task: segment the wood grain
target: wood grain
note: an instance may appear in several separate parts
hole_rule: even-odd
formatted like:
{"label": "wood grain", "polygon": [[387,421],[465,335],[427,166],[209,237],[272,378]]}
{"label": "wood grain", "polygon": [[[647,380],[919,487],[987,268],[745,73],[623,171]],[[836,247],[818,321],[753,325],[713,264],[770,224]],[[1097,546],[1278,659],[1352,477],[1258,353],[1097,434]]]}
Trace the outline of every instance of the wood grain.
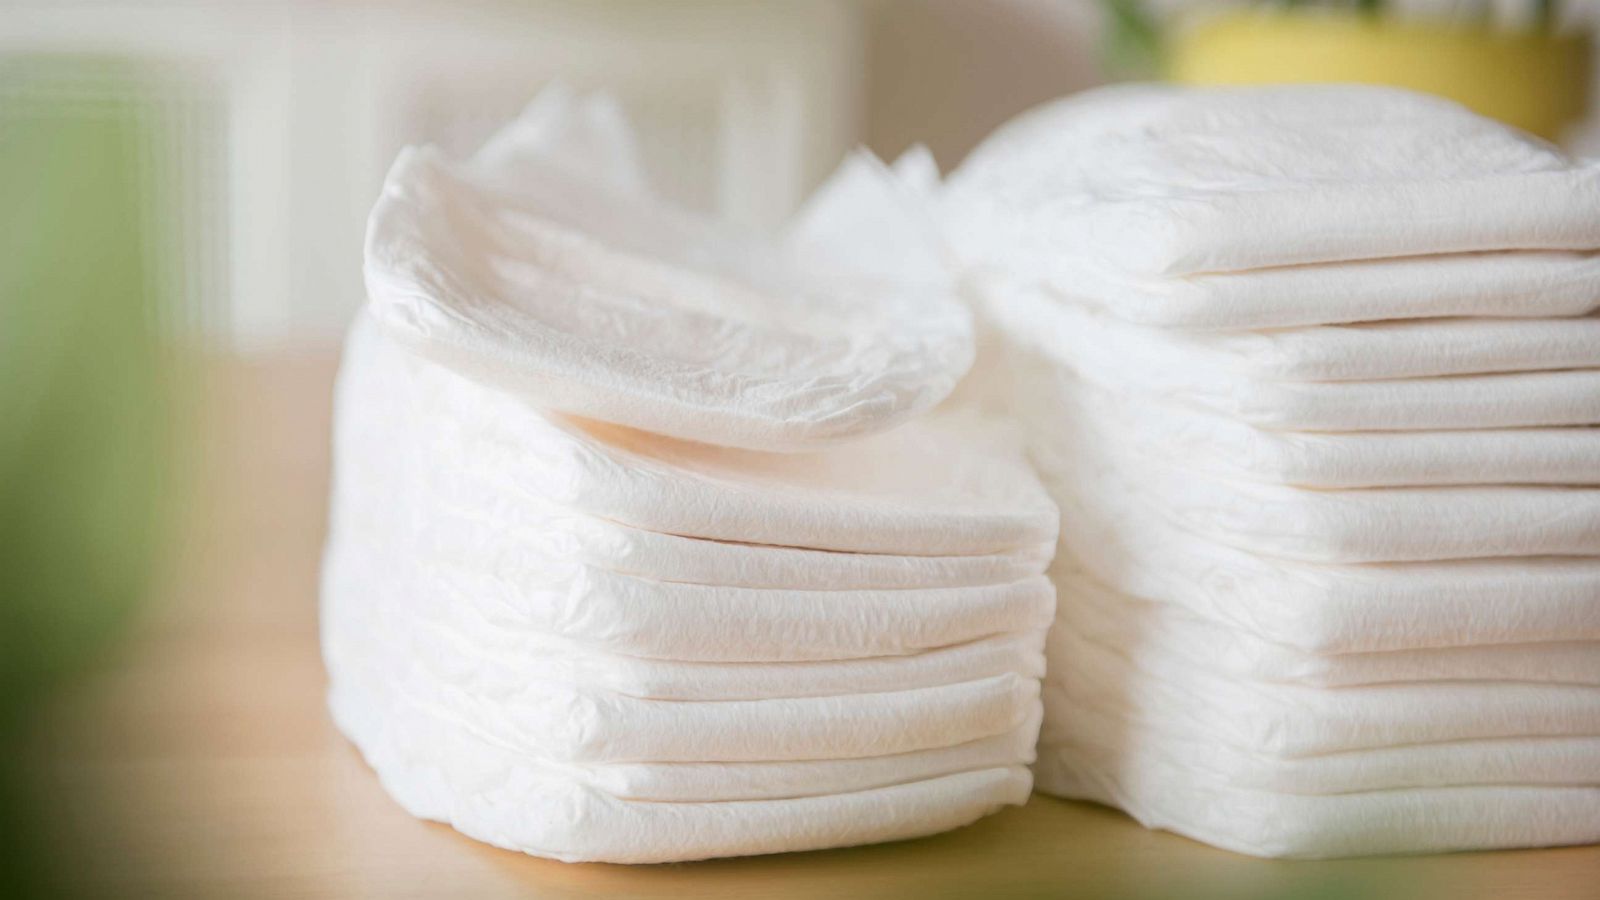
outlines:
{"label": "wood grain", "polygon": [[77,885],[122,896],[405,897],[738,897],[1054,896],[1584,898],[1600,897],[1600,847],[1331,862],[1262,861],[1218,851],[1178,837],[1146,831],[1113,810],[1041,797],[955,833],[885,846],[669,866],[566,865],[488,848],[442,827],[413,820],[386,798],[373,774],[331,727],[323,707],[324,678],[316,645],[316,575],[327,487],[328,397],[333,363],[322,357],[217,362],[208,397],[192,513],[168,583],[126,647],[58,699],[27,759],[50,798],[47,831],[57,842],[56,860]]}

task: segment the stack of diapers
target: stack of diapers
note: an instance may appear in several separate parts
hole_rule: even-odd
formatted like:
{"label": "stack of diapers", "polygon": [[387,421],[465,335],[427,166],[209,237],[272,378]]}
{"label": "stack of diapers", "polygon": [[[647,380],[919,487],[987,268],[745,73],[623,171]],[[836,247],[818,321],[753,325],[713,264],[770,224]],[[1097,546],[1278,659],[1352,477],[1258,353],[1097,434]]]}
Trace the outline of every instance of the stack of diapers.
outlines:
{"label": "stack of diapers", "polygon": [[1043,647],[1055,600],[1045,571],[1056,546],[1059,514],[1015,439],[977,412],[942,403],[973,359],[972,318],[944,275],[925,219],[912,214],[917,158],[892,172],[866,157],[852,159],[781,239],[754,240],[661,204],[642,187],[625,124],[609,102],[552,90],[469,161],[412,149],[395,164],[371,219],[366,264],[369,302],[351,331],[337,388],[333,512],[324,570],[322,629],[334,717],[401,806],[494,845],[569,861],[655,862],[809,849],[906,838],[958,827],[1028,796],[1041,710]]}
{"label": "stack of diapers", "polygon": [[1247,854],[1308,857],[1585,843],[1600,840],[1600,428],[1600,169],[1441,100],[1377,87],[1323,87],[1203,90],[1112,88],[1039,109],[1001,130],[959,169],[943,198],[952,248],[966,256],[971,290],[1005,343],[1006,395],[1026,426],[1032,454],[1062,511],[1061,549],[1051,569],[1060,597],[1047,651],[1046,716],[1036,773],[1042,791],[1120,806],[1142,822]]}

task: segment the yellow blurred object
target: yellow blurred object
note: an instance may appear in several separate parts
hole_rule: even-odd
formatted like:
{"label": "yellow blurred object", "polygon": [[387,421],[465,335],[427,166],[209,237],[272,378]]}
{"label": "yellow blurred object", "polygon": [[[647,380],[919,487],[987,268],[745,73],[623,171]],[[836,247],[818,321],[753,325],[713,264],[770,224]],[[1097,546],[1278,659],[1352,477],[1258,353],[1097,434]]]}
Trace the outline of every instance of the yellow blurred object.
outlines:
{"label": "yellow blurred object", "polygon": [[1350,82],[1393,85],[1437,94],[1459,101],[1474,110],[1551,140],[1586,113],[1591,48],[1588,35],[1493,29],[1483,25],[1394,21],[1342,13],[1288,12],[1241,12],[1212,18],[1176,35],[1171,47],[1170,74],[1178,82],[1197,85]]}

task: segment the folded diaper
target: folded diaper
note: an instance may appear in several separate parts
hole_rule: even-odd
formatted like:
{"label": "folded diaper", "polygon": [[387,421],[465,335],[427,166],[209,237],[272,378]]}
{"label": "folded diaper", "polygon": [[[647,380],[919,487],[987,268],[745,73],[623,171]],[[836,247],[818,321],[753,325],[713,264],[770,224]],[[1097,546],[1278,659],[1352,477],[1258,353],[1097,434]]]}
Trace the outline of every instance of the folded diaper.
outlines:
{"label": "folded diaper", "polygon": [[1040,574],[1055,551],[1052,541],[994,554],[963,556],[906,556],[831,551],[700,539],[644,530],[494,489],[492,480],[467,478],[461,470],[437,471],[438,489],[418,492],[420,508],[436,511],[414,519],[408,540],[429,558],[518,580],[554,558],[655,581],[798,590],[857,590],[962,587],[1013,583]]}
{"label": "folded diaper", "polygon": [[[1059,592],[1054,633],[1076,634],[1105,646],[1122,647],[1133,653],[1177,660],[1230,677],[1325,687],[1431,681],[1518,681],[1600,685],[1600,641],[1574,641],[1492,644],[1347,653],[1312,652],[1272,641],[1241,625],[1208,618],[1190,607],[1138,598],[1105,586],[1080,569],[1075,560],[1064,554],[1050,572]],[[1055,658],[1070,668],[1070,648],[1062,647]]]}
{"label": "folded diaper", "polygon": [[1099,581],[1129,594],[1179,605],[1282,644],[1314,652],[1356,652],[1496,644],[1600,639],[1600,560],[1590,557],[1461,560],[1359,565],[1297,562],[1249,553],[1189,534],[1142,510],[1125,506],[1113,514],[1065,493],[1060,497],[1063,519],[1062,548]]}
{"label": "folded diaper", "polygon": [[1097,267],[1095,260],[1068,253],[1039,254],[1010,245],[988,249],[974,260],[965,281],[1002,293],[1006,284],[1044,285],[1046,292],[1065,301],[1088,305],[1134,323],[1188,329],[1260,329],[1442,317],[1538,318],[1583,316],[1600,307],[1593,285],[1600,272],[1600,255],[1588,252],[1517,251],[1407,257],[1154,278],[1113,273]]}
{"label": "folded diaper", "polygon": [[588,567],[531,585],[461,569],[438,568],[408,561],[397,547],[339,539],[325,568],[341,578],[324,589],[329,593],[348,583],[352,592],[387,599],[401,614],[428,616],[446,628],[470,634],[481,651],[528,654],[549,636],[595,650],[635,657],[720,663],[825,661],[903,655],[1010,633],[1037,631],[1049,625],[1055,591],[1042,575],[1009,585],[890,591],[798,591],[652,582]]}
{"label": "folded diaper", "polygon": [[384,646],[381,638],[365,642],[366,661],[354,643],[336,644],[332,651],[342,674],[363,665],[388,684],[394,699],[430,712],[451,727],[558,762],[747,762],[840,759],[882,756],[951,746],[1009,732],[1027,722],[1038,704],[1039,681],[1010,674],[974,681],[899,691],[751,700],[683,701],[644,699],[552,682],[529,681],[515,690],[493,694],[451,682],[446,667],[431,668],[427,659],[406,658],[410,646]]}
{"label": "folded diaper", "polygon": [[1600,164],[1570,159],[1553,147],[1441,99],[1389,88],[1348,85],[1204,89],[1124,87],[1091,92],[1044,107],[997,131],[951,176],[948,219],[960,229],[951,242],[979,249],[1009,245],[1011,268],[1040,271],[1032,261],[1066,253],[1132,277],[1169,277],[1290,265],[1448,253],[1517,250],[1588,250],[1600,247],[1600,221],[1591,213],[1600,199]]}
{"label": "folded diaper", "polygon": [[[1037,707],[1023,726],[1002,734],[952,746],[884,756],[843,759],[717,763],[564,763],[551,761],[477,735],[485,747],[496,747],[505,764],[551,780],[563,779],[620,800],[671,803],[699,803],[816,797],[868,790],[967,772],[1009,767],[1032,760],[1041,713]],[[476,733],[412,705],[390,705],[390,712],[427,723],[433,728],[470,736]],[[336,704],[350,705],[359,700],[336,700]]]}
{"label": "folded diaper", "polygon": [[1589,786],[1469,785],[1352,792],[1317,796],[1237,787],[1197,774],[1193,767],[1063,752],[1042,744],[1035,777],[1041,790],[1061,797],[1085,799],[1120,807],[1148,828],[1170,830],[1225,849],[1258,856],[1320,858],[1360,855],[1439,852],[1489,847],[1512,848],[1582,844],[1600,841],[1600,788]]}
{"label": "folded diaper", "polygon": [[1202,729],[1174,728],[1129,720],[1115,710],[1101,707],[1081,694],[1070,695],[1053,684],[1046,689],[1046,703],[1053,713],[1040,741],[1040,778],[1063,762],[1127,772],[1165,768],[1188,772],[1195,780],[1244,789],[1292,795],[1323,796],[1366,792],[1461,786],[1594,786],[1600,783],[1600,765],[1593,753],[1600,748],[1600,738],[1540,736],[1408,745],[1289,758],[1243,749],[1217,741]]}
{"label": "folded diaper", "polygon": [[1083,430],[1075,452],[1054,452],[1041,446],[1038,462],[1056,497],[1078,496],[1110,517],[1137,506],[1198,537],[1251,553],[1307,562],[1356,563],[1445,560],[1470,558],[1600,554],[1600,489],[1544,486],[1512,487],[1479,486],[1400,488],[1377,490],[1318,490],[1208,478],[1113,447],[1097,446],[1093,432]]}
{"label": "folded diaper", "polygon": [[681,441],[610,425],[543,412],[514,395],[479,383],[411,355],[359,319],[345,348],[349,377],[360,381],[343,390],[347,405],[395,404],[394,416],[411,420],[409,439],[427,444],[437,431],[448,441],[470,441],[475,452],[462,463],[495,479],[500,490],[579,510],[645,530],[710,539],[844,551],[914,555],[965,555],[1002,553],[1049,542],[1058,526],[1057,512],[1006,430],[961,411],[942,412],[836,449],[802,454],[776,454]]}
{"label": "folded diaper", "polygon": [[[950,290],[928,228],[892,174],[866,155],[855,156],[809,221],[838,223],[837,241],[864,242],[879,252],[833,255],[827,242],[763,243],[648,197],[622,161],[602,158],[592,172],[579,164],[586,146],[618,141],[587,122],[572,123],[537,103],[527,118],[498,136],[478,159],[456,163],[429,149],[407,149],[393,166],[371,218],[365,256],[372,316],[387,334],[409,349],[548,409],[688,440],[768,450],[808,449],[887,429],[939,403],[971,363],[971,316]],[[864,258],[877,264],[865,271],[851,263]],[[626,126],[600,115],[614,131]]]}
{"label": "folded diaper", "polygon": [[388,671],[366,665],[336,619],[327,626],[334,718],[365,753],[395,797],[415,815],[448,822],[469,835],[507,847],[569,860],[664,861],[745,852],[773,852],[906,837],[957,826],[1026,796],[1030,779],[1018,765],[1030,761],[1038,720],[1037,706],[1019,728],[986,738],[925,751],[853,759],[739,763],[573,764],[544,759],[399,697]]}
{"label": "folded diaper", "polygon": [[1229,676],[1178,659],[1137,652],[1137,648],[1103,645],[1086,636],[1059,629],[1051,635],[1050,667],[1045,681],[1074,698],[1087,698],[1134,721],[1156,727],[1202,733],[1214,742],[1286,759],[1405,745],[1534,736],[1600,737],[1600,686],[1551,683],[1439,681],[1355,685],[1332,689],[1292,683],[1273,683]]}
{"label": "folded diaper", "polygon": [[[1600,423],[1600,368],[1374,380],[1309,381],[1262,378],[1229,365],[1226,355],[1202,348],[1196,339],[1172,336],[1157,329],[1128,325],[1046,297],[1013,293],[991,299],[986,305],[999,327],[1019,343],[1032,347],[1105,390],[1197,408],[1262,428],[1297,431],[1383,431],[1585,425]],[[1582,344],[1583,329],[1578,328],[1574,344]]]}
{"label": "folded diaper", "polygon": [[1249,789],[1301,795],[1334,795],[1354,792],[1465,785],[1600,786],[1600,760],[1594,756],[1600,737],[1535,736],[1402,745],[1289,758],[1218,742],[1206,729],[1130,720],[1122,711],[1053,684],[1045,688],[1045,704],[1053,710],[1049,725],[1040,735],[1041,758],[1052,756],[1123,760],[1117,767],[1131,769],[1152,765],[1185,768],[1197,777]]}
{"label": "folded diaper", "polygon": [[907,838],[949,830],[1026,799],[1032,784],[1027,770],[1016,764],[972,769],[852,791],[778,799],[659,802],[629,801],[570,777],[550,777],[550,769],[472,734],[398,708],[379,692],[351,694],[336,680],[330,701],[336,721],[379,773],[387,790],[414,816],[448,823],[464,834],[497,846],[568,861],[649,863],[822,848]]}
{"label": "folded diaper", "polygon": [[[1218,382],[1345,382],[1553,370],[1600,368],[1600,316],[1532,319],[1441,318],[1243,331],[1196,331],[1135,325],[1095,307],[1041,290],[1014,289],[1001,292],[975,292],[989,315],[1016,338],[1070,364],[1076,358],[1091,366],[1108,355],[1126,354],[1169,378],[1179,375]],[[1125,378],[1126,364],[1114,374]]]}
{"label": "folded diaper", "polygon": [[832,696],[847,693],[881,693],[947,685],[1013,674],[1036,680],[1043,675],[1043,630],[997,635],[911,654],[793,662],[712,662],[645,658],[598,650],[565,639],[530,633],[513,642],[501,636],[490,642],[477,640],[491,629],[474,621],[462,626],[446,622],[435,614],[421,613],[402,624],[387,622],[381,608],[374,605],[364,617],[378,636],[401,630],[400,640],[451,683],[506,696],[533,683],[583,687],[641,699],[712,701]]}
{"label": "folded diaper", "polygon": [[1288,432],[1263,429],[1226,416],[1150,397],[1130,398],[1082,381],[1059,365],[1034,357],[1018,346],[1007,357],[1013,373],[1006,377],[1017,414],[1029,424],[1038,443],[1069,448],[1069,422],[1091,421],[1111,445],[1135,448],[1143,455],[1177,464],[1207,477],[1317,488],[1352,488],[1492,484],[1600,485],[1600,430],[1592,427],[1383,432]]}

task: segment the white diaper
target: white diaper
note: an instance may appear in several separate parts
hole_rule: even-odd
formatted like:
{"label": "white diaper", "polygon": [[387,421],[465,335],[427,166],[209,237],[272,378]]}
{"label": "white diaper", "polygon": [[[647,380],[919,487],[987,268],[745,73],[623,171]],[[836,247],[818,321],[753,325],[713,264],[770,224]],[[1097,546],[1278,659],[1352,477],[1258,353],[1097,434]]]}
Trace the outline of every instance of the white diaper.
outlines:
{"label": "white diaper", "polygon": [[1600,786],[1600,737],[1556,737],[1536,736],[1406,745],[1288,758],[1242,749],[1216,740],[1204,730],[1171,728],[1130,720],[1122,711],[1097,704],[1094,699],[1050,684],[1044,694],[1050,722],[1040,736],[1041,757],[1060,756],[1123,761],[1118,768],[1135,769],[1150,765],[1182,767],[1198,778],[1247,789],[1302,795],[1335,795],[1355,792],[1469,785]]}
{"label": "white diaper", "polygon": [[[541,412],[515,396],[481,385],[407,353],[361,320],[352,328],[341,376],[336,415],[392,416],[409,423],[408,438],[427,445],[434,433],[462,432],[462,436],[438,440],[470,440],[476,452],[465,463],[510,493],[528,496],[646,530],[728,541],[897,555],[984,555],[1034,547],[1050,540],[1058,526],[1058,514],[1005,427],[960,411],[930,415],[898,429],[835,449],[803,454],[778,454],[714,447]],[[376,464],[362,457],[350,465]]]}
{"label": "white diaper", "polygon": [[[1330,856],[1582,843],[1600,839],[1600,687],[1479,680],[1368,684],[1331,688],[1267,682],[1295,655],[1259,654],[1259,641],[1219,639],[1228,629],[1205,629],[1088,583],[1057,561],[1061,611],[1048,648],[1050,668],[1044,692],[1046,719],[1035,769],[1040,791],[1118,805],[1148,827],[1172,830],[1235,851],[1266,856]],[[1508,651],[1500,656],[1520,675],[1549,675],[1566,663],[1594,668],[1593,644],[1579,655],[1553,644],[1548,654]],[[1396,651],[1392,656],[1389,674],[1433,677],[1449,666],[1484,665],[1490,658],[1472,647],[1467,657],[1428,657],[1428,651]],[[1356,678],[1375,673],[1367,660],[1329,659],[1323,671]],[[1494,666],[1454,670],[1457,675],[1496,677]]]}
{"label": "white diaper", "polygon": [[1560,555],[1600,555],[1600,488],[1463,486],[1345,490],[1319,490],[1217,479],[1181,469],[1175,464],[1141,457],[1134,448],[1097,445],[1101,436],[1086,427],[1071,435],[1037,440],[1035,458],[1047,483],[1064,505],[1070,498],[1096,508],[1104,517],[1122,517],[1136,507],[1202,539],[1268,557],[1322,563],[1369,563]]}
{"label": "white diaper", "polygon": [[1197,89],[1126,86],[1090,92],[1047,105],[996,131],[953,173],[945,201],[952,244],[1013,271],[1048,272],[1050,256],[1073,255],[1130,276],[1178,276],[1279,266],[1434,254],[1513,250],[1588,250],[1600,247],[1600,164],[1573,160],[1551,146],[1436,97],[1384,87],[1341,85]]}
{"label": "white diaper", "polygon": [[[1032,758],[1031,748],[1011,763],[988,765],[1016,748],[1011,735],[923,754],[784,767],[776,778],[804,785],[818,769],[850,767],[833,775],[840,785],[865,784],[869,787],[821,794],[745,800],[752,786],[766,783],[759,764],[695,766],[692,771],[663,766],[555,767],[391,699],[381,681],[335,678],[330,701],[337,725],[357,744],[393,796],[413,815],[448,823],[469,836],[502,847],[570,861],[659,862],[813,849],[911,837],[960,827],[1005,805],[1024,802],[1032,784],[1024,764]],[[606,789],[621,784],[623,795],[635,791],[701,799],[669,802],[632,800]],[[897,779],[882,780],[891,769],[901,773]]]}
{"label": "white diaper", "polygon": [[1600,316],[1530,319],[1441,318],[1239,331],[1196,331],[1135,325],[1092,306],[1036,290],[984,291],[973,289],[985,311],[1020,341],[1070,362],[1077,353],[1128,354],[1166,374],[1203,377],[1209,381],[1304,382],[1361,381],[1552,370],[1600,368]]}
{"label": "white diaper", "polygon": [[1161,330],[1123,324],[1037,295],[1009,294],[985,298],[985,306],[1000,328],[1015,341],[1059,362],[1079,377],[1106,390],[1140,399],[1148,397],[1203,410],[1266,429],[1298,431],[1382,431],[1584,425],[1600,423],[1600,369],[1525,372],[1359,381],[1303,381],[1263,378],[1239,371],[1217,352],[1197,350],[1196,345]]}
{"label": "white diaper", "polygon": [[1002,553],[966,556],[910,556],[841,552],[700,539],[644,530],[494,489],[489,479],[475,479],[459,467],[448,472],[436,471],[436,490],[418,490],[420,507],[438,512],[413,519],[407,541],[425,554],[451,564],[519,579],[532,576],[528,570],[555,558],[656,581],[799,590],[847,590],[941,588],[1007,584],[1041,574],[1054,552],[1054,541]]}
{"label": "white diaper", "polygon": [[[607,159],[588,172],[579,162],[588,131],[536,105],[529,118],[496,137],[482,157],[454,163],[432,149],[407,149],[394,164],[369,223],[365,272],[373,317],[386,333],[412,351],[546,408],[684,439],[769,450],[810,449],[887,429],[931,408],[948,394],[971,363],[971,316],[951,291],[930,227],[916,216],[912,189],[864,153],[848,161],[840,183],[810,214],[808,234],[831,234],[837,242],[764,243],[670,207],[641,190],[638,178],[613,173],[623,162]],[[876,263],[865,272],[852,263],[862,258]]]}
{"label": "white diaper", "polygon": [[[594,622],[585,621],[569,636],[525,624],[507,625],[494,607],[480,604],[469,579],[456,591],[429,589],[447,580],[423,578],[391,549],[343,544],[325,568],[323,590],[327,608],[366,623],[347,631],[362,641],[384,638],[415,645],[410,652],[445,670],[445,679],[501,695],[534,681],[593,688],[641,698],[685,700],[721,700],[819,696],[853,692],[885,692],[955,683],[1011,674],[1037,679],[1042,673],[1042,635],[1051,615],[1054,593],[1042,579],[1035,606],[1020,628],[1008,611],[979,603],[978,613],[962,619],[977,634],[947,642],[932,640],[925,649],[905,647],[914,640],[894,631],[885,617],[861,616],[869,633],[837,638],[822,646],[844,647],[848,651],[831,654],[815,647],[813,616],[791,615],[751,600],[749,610],[734,608],[725,621],[697,614],[698,605],[681,603],[682,593],[657,596],[655,605],[676,607],[649,617],[660,629],[701,635],[695,641],[719,648],[696,656],[667,653],[635,655],[608,646],[629,643],[610,636],[629,629],[628,621],[595,600]],[[632,641],[650,650],[671,649],[692,643],[682,637]],[[743,650],[727,646],[744,632],[769,632],[774,635]],[[772,656],[748,662],[721,657],[755,657],[762,646],[774,647]],[[797,598],[802,612],[806,598],[824,601],[829,595],[817,592]],[[955,634],[946,623],[934,626],[936,633]],[[890,647],[878,656],[863,648]],[[763,611],[775,619],[764,623],[758,618]],[[848,636],[851,625],[833,629]]]}
{"label": "white diaper", "polygon": [[[1076,561],[1064,553],[1052,567],[1051,576],[1059,591],[1054,633],[1074,633],[1103,645],[1125,648],[1128,652],[1174,659],[1233,678],[1326,687],[1428,681],[1516,681],[1600,685],[1600,641],[1493,644],[1348,653],[1317,653],[1275,642],[1237,624],[1211,619],[1185,606],[1139,598],[1105,586],[1083,571]],[[1056,655],[1057,664],[1071,665],[1070,655]]]}
{"label": "white diaper", "polygon": [[1198,775],[1194,768],[1060,751],[1043,745],[1035,771],[1041,792],[1118,806],[1147,827],[1172,831],[1224,849],[1257,856],[1319,858],[1380,854],[1443,852],[1491,847],[1512,849],[1600,842],[1600,787],[1474,785],[1383,790],[1316,796],[1257,790],[1234,786]]}
{"label": "white diaper", "polygon": [[512,582],[541,583],[552,564],[564,570],[585,566],[656,581],[741,587],[842,590],[956,587],[1013,583],[1041,573],[1055,549],[1053,540],[995,554],[960,556],[913,556],[841,552],[695,538],[637,528],[545,500],[536,495],[505,490],[503,477],[478,470],[472,445],[466,441],[418,440],[426,421],[407,404],[370,401],[383,383],[371,366],[349,366],[340,377],[337,440],[336,510],[358,492],[372,499],[373,513],[386,528],[403,530],[402,541],[415,552],[455,566],[493,574]]}
{"label": "white diaper", "polygon": [[1313,652],[1357,652],[1496,644],[1600,639],[1600,559],[1586,558],[1491,559],[1356,565],[1315,564],[1263,557],[1195,537],[1148,513],[1123,505],[1114,515],[1064,495],[1062,547],[1100,582],[1134,595],[1187,607],[1211,619],[1251,631],[1269,640]]}
{"label": "white diaper", "polygon": [[1187,329],[1269,329],[1332,324],[1458,317],[1526,319],[1585,316],[1600,307],[1594,284],[1600,276],[1600,253],[1530,251],[1406,257],[1158,278],[1110,273],[1093,261],[1067,252],[1034,258],[1021,248],[995,248],[988,254],[997,261],[1023,254],[1006,269],[974,262],[964,281],[987,292],[1005,293],[1007,285],[1044,292],[1060,301],[1087,305],[1136,324]]}
{"label": "white diaper", "polygon": [[331,572],[347,564],[352,590],[392,596],[401,604],[436,610],[453,622],[469,618],[485,624],[478,638],[485,646],[516,650],[534,636],[555,636],[598,650],[648,658],[719,662],[831,660],[905,654],[1010,632],[1046,628],[1053,610],[1054,589],[1042,574],[1008,584],[900,590],[809,590],[745,588],[655,581],[552,559],[548,567],[529,565],[524,578],[511,580],[486,572],[410,558],[410,550],[360,534],[353,520],[337,518],[325,568]]}
{"label": "white diaper", "polygon": [[1091,421],[1116,446],[1136,447],[1139,452],[1212,478],[1320,488],[1356,488],[1446,485],[1505,485],[1509,484],[1600,485],[1600,430],[1592,427],[1389,432],[1285,432],[1266,430],[1217,414],[1153,398],[1119,395],[1077,378],[1060,365],[1040,360],[1019,346],[1006,357],[1013,372],[1006,376],[1013,409],[1042,443],[1064,430],[1064,422]]}
{"label": "white diaper", "polygon": [[1207,735],[1209,740],[1254,753],[1287,759],[1404,745],[1535,736],[1600,737],[1600,686],[1547,683],[1439,681],[1345,686],[1336,689],[1235,678],[1177,659],[1138,652],[1138,648],[1101,645],[1089,637],[1058,630],[1051,635],[1046,682],[1070,697],[1083,698],[1141,725]]}
{"label": "white diaper", "polygon": [[[881,756],[952,746],[1006,733],[1024,725],[1039,707],[1039,681],[1008,674],[974,681],[888,692],[720,701],[674,701],[636,698],[589,688],[529,680],[513,690],[490,691],[455,674],[471,660],[460,658],[435,666],[434,659],[451,651],[433,648],[427,657],[418,655],[413,641],[381,638],[337,639],[327,644],[330,677],[337,680],[368,678],[384,681],[395,701],[426,711],[448,727],[555,762],[743,762],[844,759]],[[332,622],[335,629],[355,624]]]}

